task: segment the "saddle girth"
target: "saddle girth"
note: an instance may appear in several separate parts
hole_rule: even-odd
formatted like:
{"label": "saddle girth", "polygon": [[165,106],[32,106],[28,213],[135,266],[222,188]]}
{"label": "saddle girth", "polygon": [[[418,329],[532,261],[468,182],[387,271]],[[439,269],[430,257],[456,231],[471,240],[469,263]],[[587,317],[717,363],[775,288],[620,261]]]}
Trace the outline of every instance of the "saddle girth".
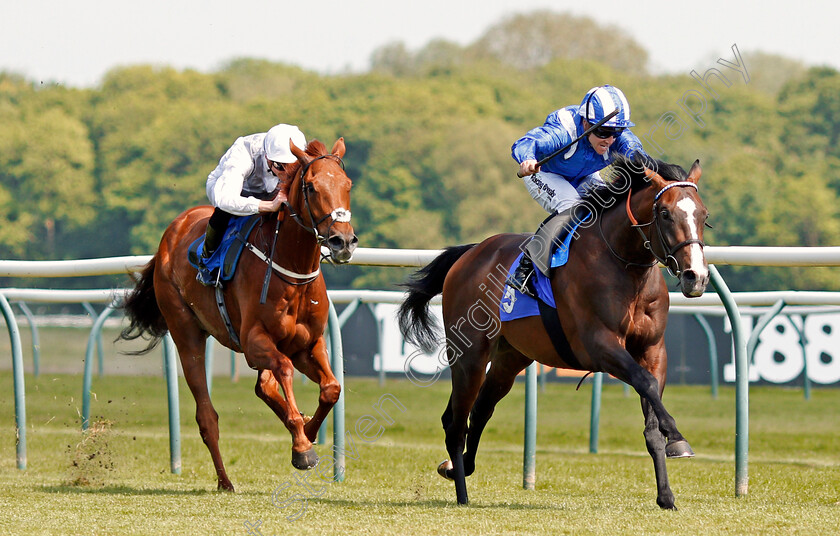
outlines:
{"label": "saddle girth", "polygon": [[586,370],[576,357],[565,335],[556,310],[538,298],[537,301],[542,322],[557,353],[572,369],[579,370]]}
{"label": "saddle girth", "polygon": [[241,344],[238,335],[234,329],[228,312],[225,304],[222,285],[218,284],[215,287],[215,291],[216,303],[225,326],[232,341],[235,345],[237,350],[241,352]]}

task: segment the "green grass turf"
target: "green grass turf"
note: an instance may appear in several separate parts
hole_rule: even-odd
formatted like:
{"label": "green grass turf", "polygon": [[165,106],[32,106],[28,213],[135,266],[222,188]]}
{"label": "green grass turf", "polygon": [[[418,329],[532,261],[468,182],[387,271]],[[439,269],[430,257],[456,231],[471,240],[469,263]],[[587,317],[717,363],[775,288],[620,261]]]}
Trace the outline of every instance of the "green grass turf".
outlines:
{"label": "green grass turf", "polygon": [[[194,422],[194,403],[182,380],[180,394],[183,474],[170,474],[165,381],[159,375],[95,377],[91,416],[101,430],[83,437],[79,429],[81,379],[79,375],[42,374],[39,378],[26,377],[28,468],[16,469],[12,374],[0,371],[0,534],[250,534],[430,534],[705,534],[836,534],[840,525],[840,389],[814,389],[811,401],[804,400],[801,390],[762,388],[751,389],[749,494],[734,497],[734,389],[722,387],[719,400],[712,400],[707,388],[668,386],[664,402],[698,455],[696,459],[667,462],[679,512],[662,511],[656,506],[653,470],[642,436],[643,421],[637,396],[625,397],[621,385],[604,385],[599,454],[588,453],[590,382],[576,392],[573,384],[551,384],[539,396],[536,491],[522,490],[523,386],[519,383],[500,404],[483,437],[475,474],[467,480],[471,502],[467,507],[456,506],[453,484],[438,477],[434,468],[446,456],[439,420],[450,390],[445,379],[423,389],[405,380],[390,380],[382,387],[373,379],[347,379],[347,430],[354,440],[356,459],[348,458],[345,482],[323,483],[315,472],[300,473],[290,465],[290,437],[276,417],[253,393],[253,373],[247,371],[237,384],[218,376],[213,384],[213,399],[220,417],[222,454],[237,493],[218,493],[211,461]],[[407,408],[404,413],[388,405],[393,424],[381,419],[382,436],[368,444],[361,440],[355,426],[366,415],[380,416],[372,407],[387,392]],[[311,414],[318,394],[313,383],[295,383],[301,409]],[[331,452],[328,444],[315,447],[323,457]]]}

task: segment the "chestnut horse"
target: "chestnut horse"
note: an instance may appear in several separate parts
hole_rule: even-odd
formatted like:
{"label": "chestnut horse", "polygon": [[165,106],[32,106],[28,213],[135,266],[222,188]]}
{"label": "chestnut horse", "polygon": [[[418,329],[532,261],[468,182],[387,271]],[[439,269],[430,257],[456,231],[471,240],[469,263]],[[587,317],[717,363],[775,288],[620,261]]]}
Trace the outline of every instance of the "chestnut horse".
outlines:
{"label": "chestnut horse", "polygon": [[616,180],[586,196],[580,206],[588,206],[592,215],[578,231],[566,265],[553,269],[550,279],[562,333],[568,343],[563,353],[553,344],[539,315],[500,322],[500,300],[509,300],[513,291],[504,284],[507,271],[531,236],[506,234],[493,236],[478,244],[450,247],[406,283],[409,291],[399,311],[400,327],[406,339],[429,352],[435,348],[437,327],[427,307],[432,297],[442,292],[447,358],[451,368],[452,392],[442,420],[449,459],[438,468],[442,476],[455,481],[457,501],[465,505],[468,501],[465,478],[474,472],[478,441],[497,403],[509,392],[518,374],[533,361],[559,368],[606,372],[632,386],[639,393],[645,421],[644,434],[648,451],[653,460],[657,486],[657,504],[664,509],[676,509],[666,473],[666,457],[693,457],[693,452],[662,403],[667,361],[664,339],[670,296],[658,265],[660,261],[678,276],[684,296],[700,296],[708,283],[709,273],[703,250],[703,229],[708,213],[696,190],[702,170],[696,161],[687,174],[681,167],[656,161],[619,159],[614,166]]}
{"label": "chestnut horse", "polygon": [[[313,468],[319,461],[312,445],[321,424],[339,397],[341,388],[331,370],[323,333],[328,319],[328,296],[320,268],[322,243],[328,247],[332,262],[347,263],[358,242],[349,220],[351,181],[343,170],[344,140],[340,137],[329,154],[321,141],[312,140],[305,152],[289,143],[297,161],[286,166],[287,177],[292,179],[288,202],[278,213],[264,215],[247,240],[268,257],[273,250],[273,266],[265,304],[259,303],[268,265],[266,260],[244,250],[233,279],[226,283],[223,293],[232,326],[239,343],[232,339],[216,304],[214,288],[204,286],[196,280],[196,271],[188,262],[187,252],[190,244],[204,232],[212,207],[196,207],[183,212],[166,228],[157,253],[142,271],[135,289],[127,297],[124,308],[131,324],[120,334],[122,339],[150,338],[149,352],[169,330],[177,348],[185,377],[196,403],[196,418],[202,439],[211,453],[221,491],[234,489],[226,473],[219,448],[218,416],[211,402],[205,376],[205,343],[209,334],[225,346],[244,353],[248,366],[257,371],[256,394],[274,411],[292,435],[292,465],[301,470]],[[319,405],[309,420],[298,409],[293,390],[293,377],[295,367],[320,386]],[[279,235],[274,233],[281,220]]]}

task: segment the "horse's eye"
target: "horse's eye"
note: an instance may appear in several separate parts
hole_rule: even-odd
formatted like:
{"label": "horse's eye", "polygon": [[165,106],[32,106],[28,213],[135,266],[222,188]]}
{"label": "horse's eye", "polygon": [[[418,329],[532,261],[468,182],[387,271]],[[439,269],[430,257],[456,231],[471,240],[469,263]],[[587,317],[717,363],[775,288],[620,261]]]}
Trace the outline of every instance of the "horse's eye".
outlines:
{"label": "horse's eye", "polygon": [[314,193],[315,189],[312,183],[307,182],[304,186],[304,190],[308,193]]}
{"label": "horse's eye", "polygon": [[670,213],[667,208],[666,210],[664,208],[660,210],[660,216],[661,216],[663,220],[670,220]]}

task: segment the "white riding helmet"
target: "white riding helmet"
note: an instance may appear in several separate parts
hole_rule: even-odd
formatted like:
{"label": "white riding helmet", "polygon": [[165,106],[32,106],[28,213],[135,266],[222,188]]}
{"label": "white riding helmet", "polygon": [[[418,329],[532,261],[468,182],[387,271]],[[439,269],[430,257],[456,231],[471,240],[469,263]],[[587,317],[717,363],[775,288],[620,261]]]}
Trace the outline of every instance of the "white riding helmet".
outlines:
{"label": "white riding helmet", "polygon": [[266,155],[269,160],[282,163],[291,163],[297,160],[290,150],[289,143],[290,139],[302,151],[306,146],[306,140],[303,134],[297,126],[285,124],[278,124],[270,129],[267,133],[264,139],[264,150]]}

